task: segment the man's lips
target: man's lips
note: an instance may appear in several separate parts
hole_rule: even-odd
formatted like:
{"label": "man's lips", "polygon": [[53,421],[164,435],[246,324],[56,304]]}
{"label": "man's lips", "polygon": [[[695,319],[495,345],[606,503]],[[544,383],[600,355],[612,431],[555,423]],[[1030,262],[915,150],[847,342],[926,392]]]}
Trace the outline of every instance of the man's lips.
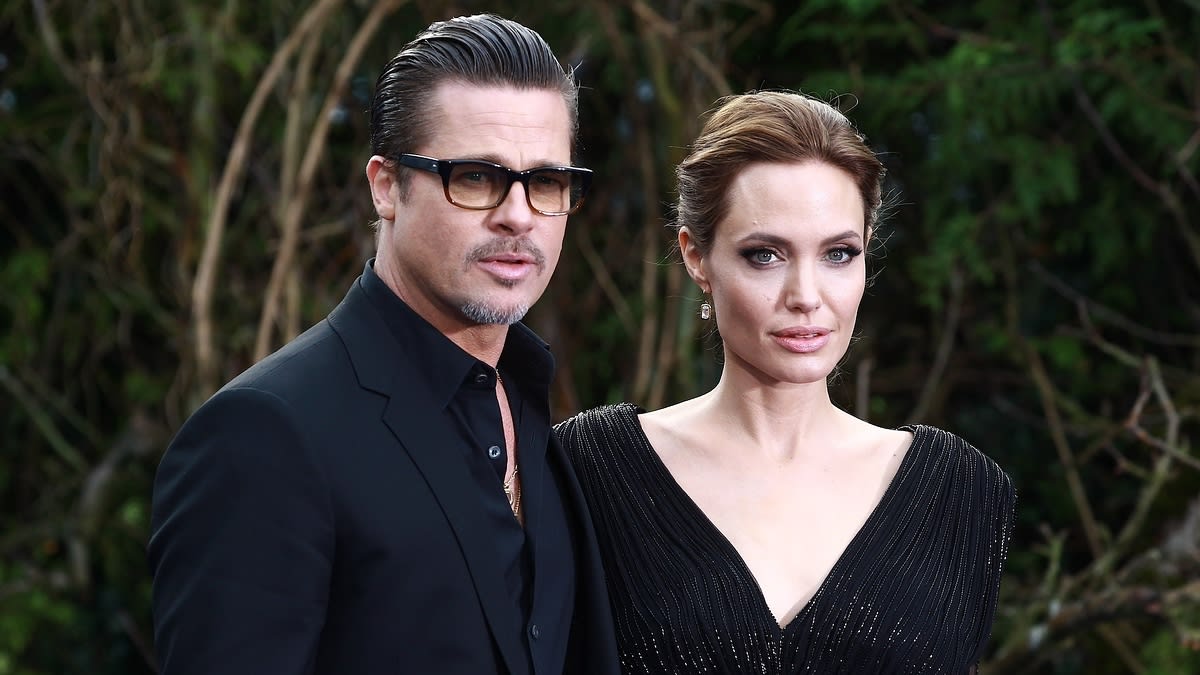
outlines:
{"label": "man's lips", "polygon": [[534,264],[535,262],[532,256],[517,254],[500,254],[483,258],[481,261],[485,263],[492,262],[497,262],[509,264]]}
{"label": "man's lips", "polygon": [[529,239],[518,239],[512,240],[497,238],[488,241],[474,248],[466,257],[467,265],[465,271],[473,266],[477,266],[498,280],[509,283],[515,283],[542,271],[546,265],[546,257]]}
{"label": "man's lips", "polygon": [[520,255],[506,255],[489,256],[481,259],[479,263],[482,268],[491,274],[501,279],[512,281],[520,280],[532,274],[537,268],[536,262],[532,257]]}

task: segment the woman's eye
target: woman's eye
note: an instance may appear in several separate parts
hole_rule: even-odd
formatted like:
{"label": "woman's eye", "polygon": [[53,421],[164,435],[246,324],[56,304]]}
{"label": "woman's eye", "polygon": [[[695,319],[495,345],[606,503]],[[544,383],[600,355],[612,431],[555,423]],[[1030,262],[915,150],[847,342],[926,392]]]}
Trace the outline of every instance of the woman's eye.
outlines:
{"label": "woman's eye", "polygon": [[841,247],[830,250],[826,255],[827,260],[835,264],[844,264],[848,263],[862,252],[860,249],[849,247]]}
{"label": "woman's eye", "polygon": [[775,262],[778,258],[774,252],[768,249],[755,249],[744,254],[747,259],[752,263],[760,265],[766,265]]}

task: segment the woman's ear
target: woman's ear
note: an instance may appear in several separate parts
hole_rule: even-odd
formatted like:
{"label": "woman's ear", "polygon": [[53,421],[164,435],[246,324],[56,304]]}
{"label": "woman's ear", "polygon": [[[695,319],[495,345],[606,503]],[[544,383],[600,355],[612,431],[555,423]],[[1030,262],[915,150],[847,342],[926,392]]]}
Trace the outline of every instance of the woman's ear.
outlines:
{"label": "woman's ear", "polygon": [[704,257],[691,235],[690,231],[685,225],[678,228],[678,244],[685,267],[691,277],[705,294],[711,293],[711,288],[704,267]]}
{"label": "woman's ear", "polygon": [[394,170],[388,166],[383,157],[376,155],[371,157],[366,167],[366,173],[371,191],[374,206],[377,214],[381,220],[390,221],[395,220],[396,206],[396,200],[398,196]]}

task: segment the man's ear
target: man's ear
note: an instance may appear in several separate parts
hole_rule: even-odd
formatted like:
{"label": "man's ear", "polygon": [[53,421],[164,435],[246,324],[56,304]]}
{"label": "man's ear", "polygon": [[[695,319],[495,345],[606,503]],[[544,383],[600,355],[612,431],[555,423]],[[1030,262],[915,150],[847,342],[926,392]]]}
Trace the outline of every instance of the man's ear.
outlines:
{"label": "man's ear", "polygon": [[381,220],[390,221],[395,220],[396,204],[399,194],[394,170],[382,156],[375,155],[370,158],[366,167],[366,173],[371,190],[373,202],[376,212]]}
{"label": "man's ear", "polygon": [[679,247],[685,267],[692,278],[704,293],[711,293],[711,288],[704,267],[704,257],[692,237],[689,229],[685,226],[680,226],[677,234]]}

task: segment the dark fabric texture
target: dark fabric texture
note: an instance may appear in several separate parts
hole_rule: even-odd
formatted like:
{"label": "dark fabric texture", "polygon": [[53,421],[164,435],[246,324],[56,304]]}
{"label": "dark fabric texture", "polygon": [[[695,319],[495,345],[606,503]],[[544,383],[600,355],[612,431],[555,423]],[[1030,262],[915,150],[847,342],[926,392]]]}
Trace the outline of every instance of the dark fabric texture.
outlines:
{"label": "dark fabric texture", "polygon": [[[494,565],[502,570],[512,607],[521,614],[521,623],[528,622],[532,570],[525,529],[515,519],[502,487],[508,457],[496,391],[496,369],[467,353],[419,316],[383,282],[369,264],[362,274],[362,286],[370,302],[387,324],[395,340],[409,353],[424,355],[413,365],[419,374],[419,386],[427,387],[432,400],[453,423],[448,427],[454,435],[443,440],[444,445],[459,450],[473,482],[494,548]],[[507,392],[518,446],[529,451],[519,453],[521,468],[535,477],[540,474],[550,433],[548,393],[555,366],[543,343],[516,329],[501,355],[501,364],[509,373]],[[521,494],[525,509],[539,508],[548,496],[552,508],[560,509],[555,491],[545,496],[541,480],[529,480]],[[566,573],[551,581],[560,587],[543,589],[570,598],[572,576]],[[548,643],[565,640],[567,626],[539,627]],[[521,425],[524,410],[531,410],[531,424]],[[488,451],[494,447],[497,451],[494,457]]]}
{"label": "dark fabric texture", "polygon": [[525,543],[531,573],[527,617],[512,593],[510,571],[497,556],[499,537],[485,504],[503,499],[495,473],[474,447],[465,447],[458,419],[446,407],[463,378],[445,383],[428,361],[418,323],[398,333],[364,290],[362,276],[330,316],[229,383],[190,417],[165,452],[155,479],[148,558],[153,576],[153,620],[162,675],[392,675],[411,673],[546,675],[617,672],[611,620],[594,536],[577,480],[550,429],[546,396],[552,359],[545,343],[519,323],[511,328],[500,368],[539,360],[547,367],[524,370],[520,400],[521,475],[526,487]]}
{"label": "dark fabric texture", "polygon": [[779,628],[747,566],[730,543],[671,476],[648,441],[636,417],[643,410],[629,403],[589,410],[555,427],[576,469],[595,524],[610,595],[623,673],[889,674],[970,672],[981,658],[989,636],[1012,523],[1016,495],[1009,477],[990,459],[956,435],[928,426],[902,427],[914,434],[913,442],[881,500],[810,601],[786,627]]}

